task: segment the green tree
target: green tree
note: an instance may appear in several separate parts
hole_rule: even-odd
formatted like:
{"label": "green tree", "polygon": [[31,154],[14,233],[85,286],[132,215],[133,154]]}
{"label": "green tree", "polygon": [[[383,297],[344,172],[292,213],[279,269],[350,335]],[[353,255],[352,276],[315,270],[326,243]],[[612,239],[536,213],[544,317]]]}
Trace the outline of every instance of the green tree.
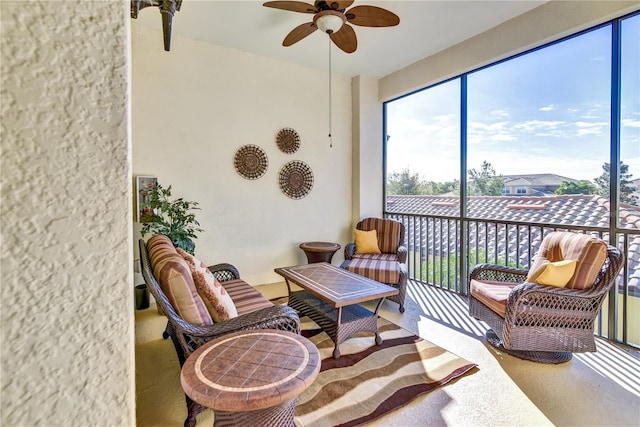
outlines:
{"label": "green tree", "polygon": [[597,190],[596,186],[588,180],[582,180],[575,182],[563,181],[560,186],[560,187],[554,192],[559,195],[566,194],[585,194],[589,195],[591,194],[595,194]]}
{"label": "green tree", "polygon": [[399,172],[395,172],[390,175],[387,180],[387,193],[391,195],[399,195],[410,194],[412,195],[425,194],[425,183],[420,178],[419,173],[410,171],[408,167]]}
{"label": "green tree", "polygon": [[476,196],[501,196],[504,188],[504,179],[502,175],[498,175],[492,165],[488,161],[483,161],[480,170],[472,169],[469,170],[469,195]]}
{"label": "green tree", "polygon": [[450,181],[446,182],[438,183],[433,182],[433,194],[437,195],[440,194],[452,193],[458,195],[460,192],[460,184],[458,180],[453,180],[455,181]]}
{"label": "green tree", "polygon": [[[620,201],[632,204],[638,204],[638,198],[633,194],[634,190],[631,184],[632,174],[628,172],[628,166],[621,161],[620,163],[619,172],[620,177],[619,182]],[[594,179],[597,189],[597,194],[608,198],[610,193],[610,164],[606,161],[602,166],[603,172],[600,176]]]}

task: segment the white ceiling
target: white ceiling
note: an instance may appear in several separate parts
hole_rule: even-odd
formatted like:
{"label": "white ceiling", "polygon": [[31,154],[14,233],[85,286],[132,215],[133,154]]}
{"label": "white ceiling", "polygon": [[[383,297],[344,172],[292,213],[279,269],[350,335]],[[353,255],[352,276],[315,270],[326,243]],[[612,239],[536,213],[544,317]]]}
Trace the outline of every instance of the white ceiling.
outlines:
{"label": "white ceiling", "polygon": [[[357,0],[352,7],[359,5],[375,5],[389,10],[400,16],[400,23],[397,27],[375,28],[353,26],[358,38],[358,47],[355,53],[347,54],[333,45],[331,49],[332,71],[350,76],[363,75],[380,78],[487,30],[546,2],[517,0],[511,1],[379,1]],[[324,70],[328,70],[329,52],[329,39],[327,35],[317,31],[290,47],[282,47],[282,40],[296,26],[312,20],[313,15],[262,7],[262,1],[244,0],[227,1],[219,0],[183,0],[181,10],[176,12],[173,21],[172,51],[181,47],[176,41],[176,36],[182,36],[281,60]],[[140,11],[137,19],[133,20],[132,25],[141,25],[158,30],[158,49],[163,49],[161,16],[158,7],[149,7]]]}

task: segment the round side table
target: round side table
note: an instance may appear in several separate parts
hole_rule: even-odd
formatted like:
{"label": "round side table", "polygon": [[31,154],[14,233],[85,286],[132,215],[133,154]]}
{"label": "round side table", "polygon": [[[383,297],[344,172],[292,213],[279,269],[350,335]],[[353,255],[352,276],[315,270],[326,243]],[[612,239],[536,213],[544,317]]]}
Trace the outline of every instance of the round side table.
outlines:
{"label": "round side table", "polygon": [[319,373],[321,360],[317,347],[304,337],[287,331],[266,329],[242,331],[223,336],[203,345],[188,357],[181,371],[181,383],[185,393],[194,401],[214,410],[214,426],[232,425],[261,426],[294,426],[294,411],[298,395],[311,385]]}
{"label": "round side table", "polygon": [[338,251],[342,246],[336,243],[326,242],[304,242],[298,246],[305,252],[308,262],[309,263],[326,262],[331,263],[332,258],[336,251]]}

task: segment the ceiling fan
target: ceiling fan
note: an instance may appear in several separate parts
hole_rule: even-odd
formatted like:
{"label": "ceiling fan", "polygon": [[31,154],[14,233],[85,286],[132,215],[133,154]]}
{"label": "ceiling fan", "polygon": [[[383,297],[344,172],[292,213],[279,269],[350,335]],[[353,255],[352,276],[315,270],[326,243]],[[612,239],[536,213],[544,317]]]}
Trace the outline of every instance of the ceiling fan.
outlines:
{"label": "ceiling fan", "polygon": [[329,34],[333,43],[346,53],[353,53],[357,48],[357,38],[354,30],[349,24],[368,27],[384,27],[398,25],[400,21],[399,17],[390,11],[379,7],[366,5],[356,6],[346,11],[354,2],[353,0],[345,1],[315,1],[313,5],[299,1],[270,1],[263,4],[263,6],[278,9],[302,13],[314,14],[312,22],[308,22],[295,27],[284,39],[283,46],[290,46],[306,37],[318,29]]}

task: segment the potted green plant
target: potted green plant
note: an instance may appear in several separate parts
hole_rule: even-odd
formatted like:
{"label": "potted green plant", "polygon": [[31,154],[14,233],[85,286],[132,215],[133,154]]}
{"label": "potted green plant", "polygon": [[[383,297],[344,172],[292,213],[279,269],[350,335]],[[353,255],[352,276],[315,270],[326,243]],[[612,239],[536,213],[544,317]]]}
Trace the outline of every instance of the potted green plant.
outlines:
{"label": "potted green plant", "polygon": [[186,201],[181,198],[170,200],[171,194],[171,186],[164,188],[158,183],[156,187],[149,193],[149,199],[143,206],[143,213],[141,219],[143,224],[141,232],[143,236],[150,233],[155,234],[163,234],[169,237],[175,246],[181,248],[190,254],[194,254],[195,246],[193,239],[197,238],[196,233],[204,231],[199,226],[199,224],[191,210],[199,210],[197,202]]}

